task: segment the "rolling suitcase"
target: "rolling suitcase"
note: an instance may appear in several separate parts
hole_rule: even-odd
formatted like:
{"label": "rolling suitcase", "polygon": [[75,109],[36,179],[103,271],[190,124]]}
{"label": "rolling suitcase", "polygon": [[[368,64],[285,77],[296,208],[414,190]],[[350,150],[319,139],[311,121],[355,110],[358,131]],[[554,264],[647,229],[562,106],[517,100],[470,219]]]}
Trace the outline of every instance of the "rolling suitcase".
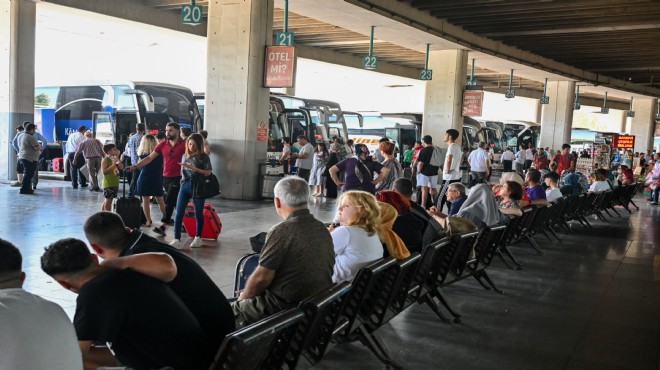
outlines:
{"label": "rolling suitcase", "polygon": [[58,172],[63,173],[64,171],[64,167],[63,158],[59,157],[58,158],[54,158],[52,161],[53,172]]}
{"label": "rolling suitcase", "polygon": [[249,277],[259,265],[260,254],[256,253],[252,253],[244,256],[240,258],[236,265],[234,287],[234,291],[235,297],[238,297],[237,291],[243,290]]}
{"label": "rolling suitcase", "polygon": [[127,196],[126,191],[126,182],[123,183],[122,197],[113,200],[112,208],[114,213],[116,213],[123,219],[125,226],[132,228],[140,228],[143,213],[140,199],[133,196]]}
{"label": "rolling suitcase", "polygon": [[[212,239],[217,240],[222,228],[222,224],[218,215],[213,206],[209,203],[205,203],[203,212],[204,224],[201,237],[203,239]],[[193,203],[191,201],[187,206],[184,214],[183,225],[187,233],[190,237],[194,237],[196,229],[196,222]]]}

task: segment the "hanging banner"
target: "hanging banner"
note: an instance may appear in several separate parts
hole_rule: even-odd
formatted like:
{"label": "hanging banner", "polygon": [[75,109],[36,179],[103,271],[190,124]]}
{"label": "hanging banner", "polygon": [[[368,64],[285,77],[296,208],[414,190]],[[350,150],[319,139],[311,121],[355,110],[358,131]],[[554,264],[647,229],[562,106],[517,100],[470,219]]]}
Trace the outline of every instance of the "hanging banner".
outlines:
{"label": "hanging banner", "polygon": [[268,46],[266,49],[264,76],[264,87],[293,87],[294,66],[295,48],[291,46]]}
{"label": "hanging banner", "polygon": [[480,117],[482,114],[484,91],[464,91],[463,96],[462,116],[469,117]]}
{"label": "hanging banner", "polygon": [[623,149],[630,149],[634,148],[635,139],[635,135],[613,135],[612,143],[612,147],[614,148]]}

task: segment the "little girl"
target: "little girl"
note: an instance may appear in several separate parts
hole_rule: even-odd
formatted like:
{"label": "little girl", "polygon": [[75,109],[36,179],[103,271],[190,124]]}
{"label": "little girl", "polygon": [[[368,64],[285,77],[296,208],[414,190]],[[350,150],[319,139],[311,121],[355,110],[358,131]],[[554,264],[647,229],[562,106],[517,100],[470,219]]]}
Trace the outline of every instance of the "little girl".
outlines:
{"label": "little girl", "polygon": [[518,182],[514,181],[507,181],[501,186],[499,194],[501,198],[499,205],[499,209],[503,214],[515,216],[521,216],[522,214],[518,201],[522,198],[524,191],[522,187]]}

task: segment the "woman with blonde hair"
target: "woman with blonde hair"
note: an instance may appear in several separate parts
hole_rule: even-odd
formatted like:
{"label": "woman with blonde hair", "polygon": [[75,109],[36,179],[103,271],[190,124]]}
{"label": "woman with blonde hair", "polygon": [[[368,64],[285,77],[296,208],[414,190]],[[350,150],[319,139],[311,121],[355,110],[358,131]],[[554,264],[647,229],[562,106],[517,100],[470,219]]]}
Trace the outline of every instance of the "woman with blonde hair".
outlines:
{"label": "woman with blonde hair", "polygon": [[[142,197],[142,203],[143,211],[146,217],[146,221],[145,226],[152,226],[150,203],[150,196],[155,197],[160,210],[163,215],[165,214],[165,205],[163,195],[163,180],[162,176],[163,160],[163,156],[159,156],[141,168],[137,181],[135,192],[136,195]],[[140,159],[147,157],[152,153],[157,144],[156,136],[149,134],[142,137],[137,152]]]}
{"label": "woman with blonde hair", "polygon": [[352,280],[359,269],[383,257],[383,248],[379,235],[381,223],[380,208],[374,196],[366,191],[349,191],[342,194],[338,201],[338,208],[337,219],[342,225],[336,228],[330,227],[336,256],[332,280],[336,283]]}

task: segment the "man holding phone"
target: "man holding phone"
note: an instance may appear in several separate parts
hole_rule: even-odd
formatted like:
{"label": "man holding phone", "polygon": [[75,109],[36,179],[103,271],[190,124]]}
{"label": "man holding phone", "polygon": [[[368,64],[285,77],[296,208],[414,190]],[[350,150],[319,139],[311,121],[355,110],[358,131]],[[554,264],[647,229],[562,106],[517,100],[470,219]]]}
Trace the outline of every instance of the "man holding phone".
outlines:
{"label": "man holding phone", "polygon": [[150,155],[142,159],[135,165],[127,167],[128,172],[133,172],[140,169],[148,164],[155,159],[158,155],[163,155],[163,185],[167,194],[165,199],[166,207],[166,211],[163,217],[161,226],[153,228],[153,231],[164,236],[167,223],[173,223],[172,216],[174,210],[176,206],[181,180],[181,164],[182,158],[185,152],[185,141],[180,138],[180,125],[174,122],[170,122],[166,126],[165,130],[166,140],[161,141]]}

